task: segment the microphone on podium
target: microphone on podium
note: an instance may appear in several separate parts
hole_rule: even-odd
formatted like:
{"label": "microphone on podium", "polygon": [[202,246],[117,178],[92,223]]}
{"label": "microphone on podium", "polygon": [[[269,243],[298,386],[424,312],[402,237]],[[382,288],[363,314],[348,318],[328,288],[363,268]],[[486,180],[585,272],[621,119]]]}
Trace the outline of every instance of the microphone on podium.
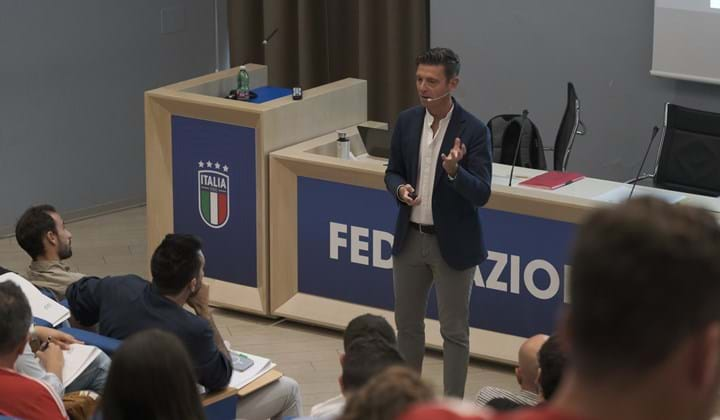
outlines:
{"label": "microphone on podium", "polygon": [[629,194],[628,199],[629,200],[631,199],[638,181],[640,177],[642,170],[646,162],[648,155],[653,143],[656,136],[660,129],[655,125],[652,132],[651,138],[645,153],[644,157],[638,170],[637,174],[632,183],[633,185]]}
{"label": "microphone on podium", "polygon": [[264,46],[268,45],[268,43],[273,36],[277,33],[279,28],[276,27],[267,37],[262,40],[262,45]]}
{"label": "microphone on podium", "polygon": [[512,186],[513,176],[519,151],[525,128],[527,117],[529,113],[528,110],[523,110],[522,115],[521,123],[521,127],[516,146],[515,150],[512,164],[509,177],[509,181],[508,186]]}

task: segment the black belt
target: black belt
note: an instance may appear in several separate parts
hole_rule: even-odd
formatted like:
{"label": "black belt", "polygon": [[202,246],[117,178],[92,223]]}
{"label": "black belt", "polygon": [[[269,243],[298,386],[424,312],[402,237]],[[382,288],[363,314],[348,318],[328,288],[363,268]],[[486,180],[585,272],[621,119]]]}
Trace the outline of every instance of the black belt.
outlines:
{"label": "black belt", "polygon": [[434,235],[436,231],[435,230],[435,226],[433,225],[422,225],[412,222],[410,222],[410,226],[415,229],[425,234],[430,234]]}

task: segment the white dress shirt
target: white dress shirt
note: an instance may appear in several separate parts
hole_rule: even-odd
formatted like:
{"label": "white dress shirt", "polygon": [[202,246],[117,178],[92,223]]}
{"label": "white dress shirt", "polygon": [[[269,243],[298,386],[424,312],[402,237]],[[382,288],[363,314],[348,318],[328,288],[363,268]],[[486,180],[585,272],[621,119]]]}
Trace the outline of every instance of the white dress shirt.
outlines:
{"label": "white dress shirt", "polygon": [[433,135],[432,125],[435,118],[426,110],[420,141],[418,164],[418,179],[415,188],[417,194],[421,200],[420,204],[412,208],[410,219],[414,223],[422,225],[434,225],[432,210],[432,200],[435,178],[435,173],[437,164],[440,157],[440,149],[454,109],[454,102],[449,111],[445,117],[439,121],[437,130]]}

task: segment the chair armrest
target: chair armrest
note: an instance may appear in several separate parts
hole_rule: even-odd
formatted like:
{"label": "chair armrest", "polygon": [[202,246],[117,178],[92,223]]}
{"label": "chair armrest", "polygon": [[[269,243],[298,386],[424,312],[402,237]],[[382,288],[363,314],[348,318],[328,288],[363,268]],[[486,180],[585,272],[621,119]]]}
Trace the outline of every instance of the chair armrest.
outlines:
{"label": "chair armrest", "polygon": [[121,345],[122,341],[85,330],[69,327],[63,327],[58,329],[69,334],[88,345],[93,345],[99,348],[109,355],[112,355],[118,348]]}

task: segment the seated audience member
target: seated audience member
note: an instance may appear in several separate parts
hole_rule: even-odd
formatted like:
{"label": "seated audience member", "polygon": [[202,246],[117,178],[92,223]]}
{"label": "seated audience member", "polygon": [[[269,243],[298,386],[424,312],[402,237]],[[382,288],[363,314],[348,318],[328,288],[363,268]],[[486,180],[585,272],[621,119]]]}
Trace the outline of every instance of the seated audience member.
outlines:
{"label": "seated audience member", "polygon": [[[98,324],[100,334],[122,340],[136,333],[147,329],[156,328],[173,333],[181,340],[191,357],[199,383],[211,391],[227,387],[233,371],[229,353],[216,327],[209,305],[209,286],[203,282],[205,261],[200,241],[192,235],[168,234],[154,252],[151,261],[152,284],[135,275],[106,277],[102,280],[96,277],[85,277],[69,286],[67,290],[67,296],[71,312],[77,321],[86,325]],[[301,408],[298,385],[292,378],[283,378],[241,399],[238,406],[239,417],[252,419],[257,418],[281,418],[285,416],[299,416]],[[186,304],[193,309],[195,315],[183,308]]]}
{"label": "seated audience member", "polygon": [[537,383],[538,373],[538,352],[541,347],[548,337],[547,335],[536,335],[524,341],[518,352],[518,366],[515,370],[516,379],[520,387],[520,392],[516,393],[505,389],[489,386],[481,388],[475,398],[475,403],[481,407],[487,405],[489,401],[499,398],[503,398],[513,401],[522,406],[535,406],[540,400]]}
{"label": "seated audience member", "polygon": [[[342,393],[336,397],[313,406],[311,410],[310,417],[318,419],[334,419],[341,415],[345,407],[346,396],[366,383],[372,375],[392,364],[402,364],[403,360],[396,348],[396,339],[394,331],[385,318],[376,315],[366,314],[354,318],[348,325],[343,335],[344,354],[340,356],[340,364],[344,371],[339,380],[341,387]],[[352,346],[357,340],[360,344]],[[352,354],[348,354],[353,347]]]}
{"label": "seated audience member", "polygon": [[[572,259],[573,277],[567,316],[561,328],[561,338],[566,343],[569,363],[564,372],[562,382],[550,401],[541,407],[511,412],[491,418],[499,420],[531,420],[551,419],[574,420],[708,420],[713,415],[720,386],[720,244],[720,227],[714,215],[702,209],[684,205],[674,205],[650,198],[642,198],[596,211],[579,227]],[[461,414],[441,404],[410,408],[400,420],[437,419],[489,419],[485,414]]]}
{"label": "seated audience member", "polygon": [[419,374],[410,368],[402,366],[394,366],[385,369],[374,377],[364,386],[352,395],[349,399],[344,413],[338,419],[343,420],[394,420],[410,406],[417,403],[430,401],[435,397],[432,388],[420,378]]}
{"label": "seated audience member", "polygon": [[547,339],[538,352],[539,370],[537,381],[538,381],[538,387],[543,398],[546,402],[550,400],[561,383],[562,377],[566,364],[566,359],[558,335],[553,335]]}
{"label": "seated audience member", "polygon": [[103,420],[149,419],[195,420],[205,418],[204,412],[196,385],[194,370],[188,354],[180,341],[172,334],[155,329],[150,329],[138,333],[125,340],[114,355],[105,393],[101,401],[100,410]]}
{"label": "seated audience member", "polygon": [[61,331],[36,325],[32,330],[30,342],[35,341],[39,343],[49,343],[44,351],[32,352],[30,344],[26,345],[24,350],[15,363],[15,370],[20,373],[41,380],[51,387],[56,394],[61,397],[66,393],[84,390],[89,390],[101,394],[104,388],[111,362],[110,358],[102,350],[98,355],[78,377],[65,387],[62,381],[62,373],[64,362],[63,350],[67,349],[71,344],[80,343],[74,337]]}
{"label": "seated audience member", "polygon": [[384,317],[367,313],[369,314],[359,315],[349,322],[343,335],[343,344],[345,353],[349,348],[351,343],[357,338],[376,337],[384,340],[389,344],[393,346],[397,346],[397,339],[394,331],[392,327]]}
{"label": "seated audience member", "polygon": [[15,230],[16,239],[21,248],[31,257],[32,261],[27,271],[27,279],[42,290],[51,290],[58,301],[64,299],[66,288],[74,282],[85,276],[84,274],[71,271],[69,266],[62,261],[72,257],[72,234],[65,226],[62,218],[52,206],[46,204],[32,207],[26,210],[17,222]]}
{"label": "seated audience member", "polygon": [[[69,334],[50,328],[35,325],[31,330],[31,337],[30,341],[15,363],[15,371],[40,380],[51,387],[56,394],[61,397],[67,392],[74,392],[82,390],[88,390],[98,393],[102,393],[111,361],[105,353],[101,352],[76,379],[65,387],[62,382],[62,370],[64,363],[64,358],[61,350],[67,349],[69,345],[80,342]],[[35,342],[42,343],[51,341],[46,351],[38,352],[33,352],[29,343]],[[11,272],[0,266],[0,275]]]}
{"label": "seated audience member", "polygon": [[14,366],[17,358],[23,351],[28,342],[32,317],[29,303],[20,288],[12,282],[1,282],[0,287],[0,415],[21,418],[27,420],[66,419],[67,417],[62,401],[52,390],[48,385],[43,382],[16,372]]}

